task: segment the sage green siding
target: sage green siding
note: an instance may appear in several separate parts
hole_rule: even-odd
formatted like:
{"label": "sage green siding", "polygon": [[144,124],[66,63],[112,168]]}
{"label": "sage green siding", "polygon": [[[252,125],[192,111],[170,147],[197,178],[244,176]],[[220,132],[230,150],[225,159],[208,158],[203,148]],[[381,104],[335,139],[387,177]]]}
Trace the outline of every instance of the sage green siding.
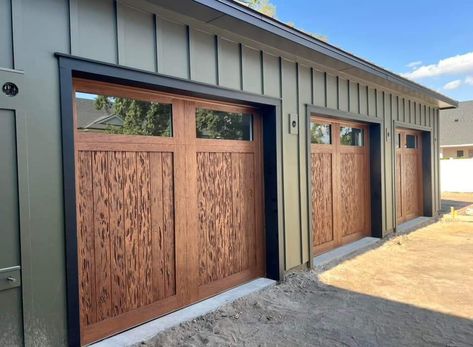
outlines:
{"label": "sage green siding", "polygon": [[[17,130],[22,251],[24,328],[26,345],[32,346],[38,344],[60,346],[66,344],[65,269],[62,186],[61,137],[58,66],[54,53],[60,52],[109,63],[117,64],[242,91],[281,98],[282,109],[279,115],[282,126],[279,136],[282,146],[283,221],[285,262],[286,270],[308,262],[310,254],[309,206],[308,202],[310,186],[307,170],[306,105],[310,104],[353,113],[368,121],[376,117],[382,119],[383,195],[383,234],[395,229],[393,175],[393,120],[433,128],[433,190],[435,212],[440,208],[438,161],[438,109],[417,99],[372,85],[349,74],[326,69],[316,61],[308,61],[258,42],[256,37],[246,38],[179,14],[173,14],[146,1],[80,0],[0,0],[0,68],[15,68],[25,72],[20,84],[21,99],[0,97],[0,108],[6,108],[7,103],[19,114]],[[299,118],[298,134],[289,134],[289,114],[296,114]]]}

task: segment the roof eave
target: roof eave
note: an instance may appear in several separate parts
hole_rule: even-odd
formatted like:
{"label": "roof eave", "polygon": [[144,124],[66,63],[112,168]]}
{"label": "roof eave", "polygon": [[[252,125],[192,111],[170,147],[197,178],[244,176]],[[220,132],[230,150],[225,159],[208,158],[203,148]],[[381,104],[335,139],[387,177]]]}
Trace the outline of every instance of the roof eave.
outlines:
{"label": "roof eave", "polygon": [[245,6],[243,6],[231,0],[193,0],[194,2],[210,8],[254,26],[272,33],[281,37],[302,45],[327,56],[345,63],[366,72],[388,80],[402,87],[407,88],[418,93],[424,94],[438,101],[440,109],[448,109],[458,107],[458,102],[448,97],[382,68],[378,66],[313,37],[301,31],[286,25],[274,19]]}

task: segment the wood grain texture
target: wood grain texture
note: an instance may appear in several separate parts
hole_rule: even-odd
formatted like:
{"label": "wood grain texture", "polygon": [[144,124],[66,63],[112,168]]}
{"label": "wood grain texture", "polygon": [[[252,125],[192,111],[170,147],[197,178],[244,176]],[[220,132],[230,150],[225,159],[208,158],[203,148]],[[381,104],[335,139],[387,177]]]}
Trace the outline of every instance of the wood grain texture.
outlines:
{"label": "wood grain texture", "polygon": [[94,228],[94,235],[95,265],[96,269],[95,274],[96,288],[97,298],[96,302],[97,308],[97,320],[102,320],[111,316],[111,278],[110,267],[111,263],[110,254],[109,214],[108,179],[108,174],[107,155],[103,152],[92,153],[93,187]]}
{"label": "wood grain texture", "polygon": [[256,243],[255,212],[255,172],[254,155],[250,153],[197,153],[197,171],[199,230],[199,257],[200,285],[204,285],[224,278],[247,269],[256,264],[256,254],[255,247]]}
{"label": "wood grain texture", "polygon": [[124,312],[126,308],[126,299],[125,301],[126,287],[125,258],[125,240],[124,217],[124,196],[123,191],[124,187],[123,176],[123,161],[121,152],[107,152],[109,167],[109,197],[110,201],[109,205],[110,227],[111,266],[112,308],[112,316],[118,315]]}
{"label": "wood grain texture", "polygon": [[[369,164],[369,146],[368,129],[365,124],[343,121],[336,121],[332,119],[317,117],[313,117],[312,122],[331,125],[332,139],[331,144],[311,144],[311,201],[312,205],[311,218],[313,241],[313,254],[320,254],[341,245],[354,241],[371,233],[370,183]],[[364,129],[363,146],[346,146],[340,144],[340,126]]]}
{"label": "wood grain texture", "polygon": [[314,236],[313,240],[314,246],[318,246],[327,242],[334,240],[333,226],[332,173],[332,153],[311,153],[311,187],[312,210],[311,216]]}
{"label": "wood grain texture", "polygon": [[[408,129],[398,129],[396,134],[400,134],[400,146],[396,150],[396,215],[396,219],[398,225],[409,220],[422,215],[423,210],[422,187],[422,137],[420,131]],[[407,148],[406,135],[411,135],[416,136],[416,148]]]}
{"label": "wood grain texture", "polygon": [[92,155],[88,152],[78,152],[77,159],[77,218],[78,251],[79,261],[79,281],[80,320],[82,326],[86,326],[96,322],[97,317],[96,312],[95,266],[93,216],[94,212],[93,205],[90,203],[93,199],[92,176]]}
{"label": "wood grain texture", "polygon": [[366,174],[364,166],[364,154],[346,153],[340,155],[340,184],[341,224],[341,231],[344,236],[364,231],[365,225],[364,195],[366,180]]}
{"label": "wood grain texture", "polygon": [[75,133],[76,194],[81,343],[86,344],[220,292],[250,279],[264,275],[262,167],[261,159],[261,130],[259,118],[254,114],[254,141],[220,140],[204,140],[196,138],[195,123],[195,108],[202,107],[231,112],[254,112],[250,108],[201,100],[186,101],[182,99],[131,88],[115,87],[102,83],[95,84],[81,80],[81,90],[106,95],[129,96],[156,101],[160,99],[173,105],[173,137],[162,137]]}

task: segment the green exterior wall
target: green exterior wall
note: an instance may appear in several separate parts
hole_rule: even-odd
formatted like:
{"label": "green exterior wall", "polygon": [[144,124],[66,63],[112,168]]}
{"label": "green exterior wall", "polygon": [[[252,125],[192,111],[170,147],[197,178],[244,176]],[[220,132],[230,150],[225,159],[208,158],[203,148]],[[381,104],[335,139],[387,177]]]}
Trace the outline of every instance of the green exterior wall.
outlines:
{"label": "green exterior wall", "polygon": [[[160,8],[145,1],[81,0],[0,0],[0,81],[15,80],[21,88],[18,98],[0,97],[0,107],[16,113],[21,241],[23,278],[23,304],[25,343],[29,346],[66,344],[66,304],[60,116],[58,64],[54,53],[59,52],[238,90],[282,98],[282,127],[280,137],[282,142],[283,194],[284,263],[287,270],[308,262],[310,256],[309,207],[309,178],[307,172],[306,104],[359,114],[363,119],[382,118],[384,128],[382,154],[384,160],[383,173],[383,235],[395,229],[392,137],[385,138],[386,131],[394,135],[393,121],[431,128],[433,133],[433,200],[434,212],[440,208],[439,182],[438,109],[417,99],[393,92],[323,67],[315,61],[307,61],[249,38],[240,37],[216,27]],[[299,118],[299,135],[289,134],[289,114],[297,114]],[[17,69],[19,73],[4,69]]]}

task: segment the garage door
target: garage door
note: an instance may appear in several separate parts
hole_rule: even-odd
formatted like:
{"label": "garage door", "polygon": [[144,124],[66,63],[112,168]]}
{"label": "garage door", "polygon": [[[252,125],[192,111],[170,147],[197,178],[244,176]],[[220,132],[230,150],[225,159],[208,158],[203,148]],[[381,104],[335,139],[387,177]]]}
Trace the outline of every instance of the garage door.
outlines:
{"label": "garage door", "polygon": [[254,109],[154,93],[149,91],[80,80],[75,80],[75,118],[76,194],[81,340],[83,344],[105,337],[250,280],[264,274],[262,206],[261,121]]}
{"label": "garage door", "polygon": [[311,141],[311,175],[312,225],[314,254],[319,254],[344,244],[354,241],[370,234],[370,187],[368,129],[366,125],[358,123],[336,121],[312,116],[310,129]]}
{"label": "garage door", "polygon": [[396,132],[396,203],[397,225],[422,215],[423,206],[422,195],[422,161],[421,152],[422,154],[421,132],[413,130],[399,129]]}

